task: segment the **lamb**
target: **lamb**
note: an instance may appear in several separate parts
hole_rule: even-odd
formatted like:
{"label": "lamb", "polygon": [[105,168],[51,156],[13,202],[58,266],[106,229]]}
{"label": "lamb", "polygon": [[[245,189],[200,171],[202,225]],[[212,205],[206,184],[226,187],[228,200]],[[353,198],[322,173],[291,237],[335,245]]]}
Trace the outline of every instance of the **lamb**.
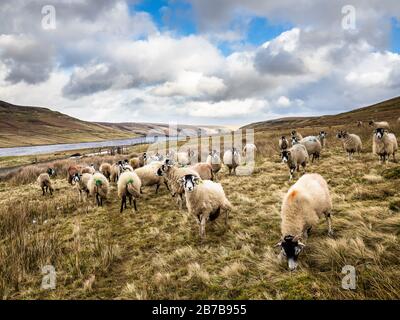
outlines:
{"label": "lamb", "polygon": [[374,122],[376,121],[372,120],[369,123],[369,125],[374,127],[375,128],[390,129],[390,126],[388,122],[386,121]]}
{"label": "lamb", "polygon": [[289,148],[289,143],[286,137],[284,136],[282,136],[279,140],[279,147],[281,151],[286,150]]}
{"label": "lamb", "polygon": [[300,139],[300,144],[304,145],[306,147],[309,157],[312,156],[312,162],[314,162],[314,159],[319,159],[322,148],[320,140],[317,137],[311,136],[307,137],[306,137],[301,140]]}
{"label": "lamb", "polygon": [[47,171],[47,173],[43,173],[38,176],[37,181],[37,182],[42,190],[43,196],[48,192],[50,192],[50,195],[53,195],[54,188],[53,187],[50,178],[51,175],[52,177],[55,173],[56,172],[52,169],[50,167]]}
{"label": "lamb", "polygon": [[76,174],[77,173],[81,173],[82,167],[79,165],[72,165],[68,167],[67,172],[67,179],[69,184],[73,184],[73,178]]}
{"label": "lamb", "polygon": [[361,139],[358,135],[354,134],[350,134],[345,131],[341,131],[336,134],[337,138],[341,140],[343,144],[343,146],[345,150],[348,154],[348,159],[351,160],[354,153],[357,152],[359,156],[362,150],[362,143]]}
{"label": "lamb", "polygon": [[94,165],[95,164],[92,164],[88,167],[86,167],[81,170],[82,175],[83,174],[85,173],[94,174],[96,171]]}
{"label": "lamb", "polygon": [[86,199],[89,195],[89,193],[88,184],[92,176],[92,174],[86,173],[82,174],[78,173],[76,173],[73,179],[74,179],[75,184],[78,191],[79,197],[79,201],[82,201],[82,193],[86,193]]}
{"label": "lamb", "polygon": [[172,197],[176,197],[178,205],[181,211],[183,207],[183,203],[184,189],[180,183],[180,179],[186,175],[192,175],[197,176],[199,179],[200,177],[197,172],[189,168],[183,167],[185,168],[179,168],[173,165],[173,162],[167,159],[163,165],[157,170],[157,175],[161,177],[165,177],[166,180],[169,186],[169,190],[171,193]]}
{"label": "lamb", "polygon": [[212,166],[213,175],[215,179],[216,181],[217,179],[217,175],[220,170],[221,170],[222,166],[221,160],[216,150],[213,150],[208,156],[206,162],[207,163]]}
{"label": "lamb", "polygon": [[228,167],[229,171],[229,175],[231,175],[232,171],[236,176],[236,168],[240,165],[241,161],[241,156],[240,154],[235,147],[232,147],[232,148],[224,152],[223,161],[226,166]]}
{"label": "lamb", "polygon": [[118,161],[118,162],[113,164],[111,167],[111,177],[110,175],[111,182],[117,182],[119,178],[119,177],[123,171],[122,167],[123,167],[122,161]]}
{"label": "lamb", "polygon": [[246,163],[250,163],[255,161],[255,156],[257,149],[257,147],[252,143],[248,143],[244,146],[243,151],[243,153]]}
{"label": "lamb", "polygon": [[210,164],[206,163],[199,163],[190,166],[188,167],[198,173],[201,179],[206,180],[213,180],[214,178],[212,167]]}
{"label": "lamb", "polygon": [[121,200],[121,206],[120,213],[122,213],[125,207],[126,210],[127,206],[127,198],[129,198],[129,202],[132,207],[132,197],[133,199],[134,209],[137,213],[137,205],[136,201],[140,196],[141,184],[141,180],[135,172],[125,171],[127,172],[122,173],[118,181],[117,190],[118,188],[118,195]]}
{"label": "lamb", "polygon": [[225,226],[228,227],[228,219],[229,213],[232,209],[232,205],[226,197],[221,184],[208,180],[203,181],[198,176],[189,174],[180,178],[180,183],[185,193],[187,207],[190,214],[197,218],[200,226],[200,236],[202,240],[205,238],[205,225],[208,220],[213,221],[220,216],[221,211],[225,211]]}
{"label": "lamb", "polygon": [[388,131],[382,128],[377,128],[379,129],[375,129],[373,137],[373,153],[377,154],[380,158],[380,163],[389,161],[390,155],[393,155],[394,162],[396,162],[395,154],[398,150],[398,143],[395,135],[387,132]]}
{"label": "lamb", "polygon": [[298,141],[302,140],[303,138],[303,136],[295,130],[292,130],[291,135],[293,139],[294,136],[297,140]]}
{"label": "lamb", "polygon": [[326,138],[328,134],[324,131],[320,131],[317,138],[318,138],[321,144],[322,148],[325,148],[326,146]]}
{"label": "lamb", "polygon": [[108,194],[109,190],[109,183],[106,177],[102,174],[98,172],[93,175],[91,175],[91,179],[88,182],[88,186],[89,194],[94,197],[95,197],[97,205],[99,206],[103,206],[103,200],[107,199]]}
{"label": "lamb", "polygon": [[325,217],[328,225],[328,235],[333,236],[331,216],[332,206],[332,202],[328,186],[326,182],[322,176],[318,174],[306,174],[299,179],[288,191],[283,200],[281,211],[281,231],[282,237],[280,241],[277,245],[281,248],[281,254],[287,258],[288,262],[288,266],[291,271],[295,270],[297,266],[297,260],[305,245],[302,241],[307,239],[312,227],[316,226],[320,218]]}
{"label": "lamb", "polygon": [[309,159],[309,158],[306,147],[301,144],[297,144],[293,146],[289,150],[285,150],[281,152],[282,162],[287,164],[289,168],[290,172],[289,182],[293,177],[293,175],[296,169],[299,173],[300,169],[300,164],[303,168],[303,169],[305,173],[307,163]]}
{"label": "lamb", "polygon": [[102,163],[100,166],[99,170],[110,182],[111,178],[111,165],[108,163]]}
{"label": "lamb", "polygon": [[168,190],[170,188],[169,187],[167,183],[164,178],[164,177],[157,175],[157,173],[158,169],[162,166],[162,162],[153,162],[150,164],[148,164],[140,168],[133,170],[137,174],[141,181],[141,187],[152,186],[156,185],[156,192],[155,192],[157,195],[160,185],[164,183],[166,186]]}

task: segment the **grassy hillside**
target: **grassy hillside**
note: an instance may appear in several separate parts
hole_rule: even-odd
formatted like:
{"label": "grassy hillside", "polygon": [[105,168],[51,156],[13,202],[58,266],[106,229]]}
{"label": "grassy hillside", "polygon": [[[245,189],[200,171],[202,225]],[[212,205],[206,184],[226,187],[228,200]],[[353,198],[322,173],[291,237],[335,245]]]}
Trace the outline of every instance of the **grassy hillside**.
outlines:
{"label": "grassy hillside", "polygon": [[324,126],[326,127],[342,125],[346,125],[348,127],[355,127],[358,120],[359,121],[363,121],[364,126],[368,126],[368,122],[371,120],[380,121],[387,121],[395,126],[397,120],[400,116],[400,96],[392,99],[366,107],[335,115],[331,115],[316,117],[293,117],[276,119],[254,123],[245,126],[242,128],[250,128],[258,130],[266,130],[275,129],[279,130],[295,128],[318,127]]}

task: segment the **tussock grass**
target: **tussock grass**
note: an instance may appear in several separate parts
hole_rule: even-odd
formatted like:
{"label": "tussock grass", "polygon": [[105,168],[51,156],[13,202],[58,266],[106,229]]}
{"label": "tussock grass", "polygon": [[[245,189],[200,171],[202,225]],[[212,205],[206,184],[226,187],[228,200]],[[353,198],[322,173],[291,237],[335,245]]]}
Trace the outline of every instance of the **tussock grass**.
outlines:
{"label": "tussock grass", "polygon": [[[396,172],[397,164],[380,165],[376,157],[367,152],[370,129],[359,129],[367,150],[359,157],[349,162],[340,145],[333,136],[335,128],[331,128],[327,148],[321,155],[321,160],[308,166],[307,171],[321,173],[329,183],[334,205],[333,220],[334,238],[327,238],[325,221],[312,231],[296,272],[289,272],[274,246],[280,238],[280,209],[282,198],[294,181],[288,182],[288,168],[280,162],[277,143],[279,136],[287,133],[276,130],[256,133],[256,143],[260,151],[256,158],[256,169],[251,176],[228,176],[225,168],[220,175],[220,181],[234,209],[230,216],[229,230],[219,219],[207,225],[207,239],[201,243],[197,222],[184,211],[179,211],[174,201],[164,187],[160,188],[160,194],[156,196],[153,188],[145,189],[142,197],[138,202],[138,214],[128,210],[120,214],[115,184],[111,185],[110,197],[103,208],[97,208],[91,198],[87,203],[79,203],[76,191],[68,185],[63,172],[69,161],[55,163],[61,173],[53,180],[56,190],[53,196],[41,196],[41,192],[34,182],[36,175],[44,169],[38,165],[20,172],[10,180],[0,184],[0,296],[7,299],[241,299],[399,299],[400,285],[399,248],[398,243],[400,219],[398,178],[384,172]],[[54,265],[57,273],[57,286],[55,290],[41,290],[41,267],[48,264]],[[342,268],[346,265],[355,266],[357,274],[357,290],[345,290],[341,288]],[[114,158],[82,159],[87,163],[113,162]],[[319,129],[306,129],[302,134],[314,134]]]}

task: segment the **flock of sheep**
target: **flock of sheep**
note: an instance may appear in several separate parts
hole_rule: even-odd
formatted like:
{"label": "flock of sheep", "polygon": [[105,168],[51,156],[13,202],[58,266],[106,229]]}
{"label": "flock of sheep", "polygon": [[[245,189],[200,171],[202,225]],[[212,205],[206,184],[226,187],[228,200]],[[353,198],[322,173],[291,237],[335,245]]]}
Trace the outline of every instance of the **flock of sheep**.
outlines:
{"label": "flock of sheep", "polygon": [[[224,152],[222,161],[217,151],[210,152],[205,162],[196,163],[198,158],[193,150],[178,152],[169,151],[166,155],[157,154],[150,156],[145,152],[114,164],[102,163],[97,172],[94,166],[84,167],[77,165],[68,167],[68,182],[77,189],[80,201],[84,195],[93,197],[99,207],[110,193],[110,183],[116,183],[118,196],[121,200],[120,212],[127,208],[127,199],[137,212],[137,201],[141,196],[143,187],[155,186],[157,195],[160,186],[165,185],[182,210],[184,201],[190,214],[197,218],[200,228],[200,237],[204,240],[206,222],[214,220],[223,214],[227,226],[229,213],[233,208],[226,196],[222,185],[216,181],[223,164],[228,168],[230,174],[236,174],[236,169],[242,162],[242,152],[234,147]],[[297,266],[297,260],[305,245],[304,243],[312,227],[316,225],[321,217],[325,217],[328,225],[328,235],[333,235],[331,220],[332,203],[327,183],[320,174],[304,174],[288,191],[284,197],[281,209],[281,239],[276,245],[281,248],[280,256],[287,258],[289,269],[294,270]],[[279,140],[282,162],[288,164],[291,180],[295,171],[302,167],[305,173],[307,162],[317,160],[326,144],[327,133],[323,130],[316,136],[303,137],[294,129],[291,133],[290,141],[283,135]],[[389,130],[387,122],[374,122],[375,129],[373,135],[373,152],[378,155],[381,161],[388,161],[390,155],[395,159],[395,154],[398,149],[397,138]],[[362,150],[362,143],[359,136],[341,130],[336,136],[341,140],[350,161],[353,154]],[[53,190],[50,178],[55,172],[50,167],[47,172],[39,175],[38,182],[44,194],[48,191],[52,194]],[[247,144],[242,151],[246,161],[253,161],[257,149],[254,144]]]}

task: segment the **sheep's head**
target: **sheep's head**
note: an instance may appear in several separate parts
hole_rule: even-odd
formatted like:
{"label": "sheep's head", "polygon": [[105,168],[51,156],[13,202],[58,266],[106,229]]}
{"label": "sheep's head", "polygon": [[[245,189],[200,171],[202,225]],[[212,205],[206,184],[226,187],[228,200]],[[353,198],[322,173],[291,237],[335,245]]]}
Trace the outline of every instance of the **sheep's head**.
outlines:
{"label": "sheep's head", "polygon": [[291,141],[292,141],[292,145],[298,144],[299,142],[298,143],[298,138],[296,136],[292,136]]}
{"label": "sheep's head", "polygon": [[297,134],[296,130],[293,130],[291,133],[293,136]]}
{"label": "sheep's head", "polygon": [[286,235],[276,246],[280,247],[281,249],[281,254],[287,258],[288,264],[289,269],[292,271],[296,269],[298,265],[297,261],[300,254],[306,245],[302,243],[298,237],[295,237],[291,235]]}
{"label": "sheep's head", "polygon": [[47,172],[50,177],[55,175],[56,173],[54,169],[52,168],[48,168]]}
{"label": "sheep's head", "polygon": [[201,179],[197,176],[193,175],[188,174],[190,175],[185,175],[185,176],[179,179],[179,181],[182,186],[185,190],[186,191],[191,192],[194,190],[195,186],[199,184],[200,180]]}
{"label": "sheep's head", "polygon": [[375,136],[379,139],[382,139],[385,133],[385,130],[382,128],[378,128],[375,130],[374,131]]}
{"label": "sheep's head", "polygon": [[374,121],[372,119],[369,123],[370,126],[373,126],[374,125]]}
{"label": "sheep's head", "polygon": [[75,183],[79,183],[80,179],[81,181],[82,174],[78,173],[74,174],[74,175],[72,179],[72,183],[74,184]]}
{"label": "sheep's head", "polygon": [[327,134],[325,131],[320,131],[319,133],[319,137],[323,139],[324,138],[326,138]]}
{"label": "sheep's head", "polygon": [[282,163],[287,163],[289,160],[291,156],[291,151],[285,150],[283,151],[282,151],[281,155]]}

